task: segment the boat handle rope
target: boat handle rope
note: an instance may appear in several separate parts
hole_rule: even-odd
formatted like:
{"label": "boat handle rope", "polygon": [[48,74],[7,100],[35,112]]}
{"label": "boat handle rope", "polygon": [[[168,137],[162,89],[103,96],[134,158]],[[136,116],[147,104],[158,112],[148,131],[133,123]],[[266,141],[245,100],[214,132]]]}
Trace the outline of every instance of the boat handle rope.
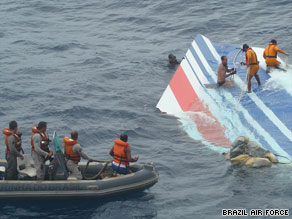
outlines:
{"label": "boat handle rope", "polygon": [[[85,180],[96,180],[106,168],[111,161],[105,161],[93,160],[89,160],[86,165],[85,169],[82,171],[82,175]],[[93,176],[89,177],[86,176],[86,172],[88,168],[90,162],[95,162],[104,163],[102,164],[103,166],[98,173]]]}

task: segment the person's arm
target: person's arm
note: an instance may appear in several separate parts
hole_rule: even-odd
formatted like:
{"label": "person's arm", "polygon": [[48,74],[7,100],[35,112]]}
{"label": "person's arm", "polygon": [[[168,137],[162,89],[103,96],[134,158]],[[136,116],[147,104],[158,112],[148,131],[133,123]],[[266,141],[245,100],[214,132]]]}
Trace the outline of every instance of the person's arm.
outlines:
{"label": "person's arm", "polygon": [[227,69],[226,72],[232,72],[236,70],[233,68],[228,69],[230,68],[225,68]]}
{"label": "person's arm", "polygon": [[130,162],[137,162],[139,158],[138,156],[134,158],[132,158],[131,153],[130,147],[126,147],[125,150],[125,152],[127,156],[127,160]]}
{"label": "person's arm", "polygon": [[34,134],[33,138],[34,144],[34,148],[36,153],[40,155],[45,157],[49,156],[49,153],[45,152],[47,151],[42,150],[40,146],[41,140],[41,136],[38,134]]}
{"label": "person's arm", "polygon": [[79,153],[82,158],[86,160],[94,160],[91,158],[85,153],[80,145],[81,144],[75,144],[72,149],[73,152],[75,152]]}
{"label": "person's arm", "polygon": [[231,75],[232,75],[231,73],[227,74],[226,75],[226,71],[230,71],[229,72],[233,69],[227,69],[222,65],[220,65],[218,71],[218,77],[217,81],[220,82],[224,81],[225,79],[226,78],[230,76]]}
{"label": "person's arm", "polygon": [[266,53],[265,55],[266,50],[264,50],[263,54],[263,58],[266,59]]}
{"label": "person's arm", "polygon": [[16,156],[21,158],[22,159],[23,159],[23,155],[18,152],[15,146],[16,142],[16,140],[14,136],[12,135],[10,135],[7,140],[8,140],[8,146],[10,153]]}
{"label": "person's arm", "polygon": [[288,55],[289,54],[284,51],[280,49],[276,46],[276,48],[275,46],[276,51],[288,56]]}
{"label": "person's arm", "polygon": [[225,78],[226,78],[232,75],[236,74],[236,69],[232,68],[233,69],[227,69],[227,72],[231,72],[227,74],[225,72]]}
{"label": "person's arm", "polygon": [[235,73],[228,73],[230,74],[226,74],[225,77],[226,78],[234,74]]}

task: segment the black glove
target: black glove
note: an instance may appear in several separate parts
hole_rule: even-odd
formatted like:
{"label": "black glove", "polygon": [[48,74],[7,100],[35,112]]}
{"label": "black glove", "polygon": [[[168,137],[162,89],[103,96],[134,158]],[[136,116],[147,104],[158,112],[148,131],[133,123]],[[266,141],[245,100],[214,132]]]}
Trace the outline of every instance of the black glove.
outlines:
{"label": "black glove", "polygon": [[232,68],[229,70],[234,71],[235,71],[235,68]]}
{"label": "black glove", "polygon": [[234,71],[229,74],[232,75],[236,74],[236,71]]}

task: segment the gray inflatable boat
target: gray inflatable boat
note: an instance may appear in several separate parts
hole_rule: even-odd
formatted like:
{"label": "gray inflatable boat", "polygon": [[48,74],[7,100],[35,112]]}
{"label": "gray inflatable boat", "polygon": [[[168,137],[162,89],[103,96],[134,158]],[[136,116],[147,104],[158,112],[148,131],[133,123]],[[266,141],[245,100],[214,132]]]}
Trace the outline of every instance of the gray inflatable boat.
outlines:
{"label": "gray inflatable boat", "polygon": [[[101,198],[133,192],[142,191],[154,185],[158,180],[158,173],[152,163],[142,164],[135,164],[130,166],[131,173],[126,175],[117,175],[113,173],[110,164],[94,162],[88,165],[82,161],[79,166],[85,176],[83,176],[89,180],[77,180],[70,177],[66,180],[49,180],[39,181],[35,180],[33,164],[28,168],[24,168],[23,170],[19,170],[21,175],[30,175],[33,177],[26,177],[22,180],[0,180],[0,201],[15,200],[48,199],[73,198]],[[6,166],[6,160],[0,160],[0,166],[3,171]],[[90,178],[97,178],[98,179],[92,180]]]}
{"label": "gray inflatable boat", "polygon": [[79,167],[82,173],[84,180],[79,180],[69,176],[65,163],[66,162],[59,142],[56,133],[53,134],[53,143],[55,148],[54,159],[46,162],[46,180],[40,181],[36,181],[36,170],[33,163],[29,159],[27,155],[24,155],[23,161],[18,158],[17,162],[18,176],[21,180],[5,180],[4,177],[7,165],[6,160],[0,160],[0,184],[0,201],[15,200],[47,199],[86,198],[101,198],[144,190],[151,187],[158,182],[158,173],[153,164],[154,163],[138,164],[129,165],[129,168],[131,173],[126,175],[121,175],[114,173],[111,167],[111,161],[87,162],[80,162]]}

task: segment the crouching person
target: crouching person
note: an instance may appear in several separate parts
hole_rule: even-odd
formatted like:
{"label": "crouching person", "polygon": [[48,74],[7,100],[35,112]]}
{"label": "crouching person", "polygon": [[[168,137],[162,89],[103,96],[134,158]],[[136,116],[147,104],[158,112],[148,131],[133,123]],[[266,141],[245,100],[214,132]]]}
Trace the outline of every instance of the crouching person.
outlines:
{"label": "crouching person", "polygon": [[115,139],[114,141],[114,145],[110,151],[110,153],[109,154],[114,158],[112,162],[112,167],[115,172],[121,174],[128,174],[129,172],[129,163],[138,161],[139,157],[138,156],[134,158],[131,157],[131,151],[130,146],[127,142],[128,140],[128,136],[125,134],[121,134],[120,137],[120,139]]}
{"label": "crouching person", "polygon": [[80,180],[83,178],[80,170],[78,164],[80,162],[81,158],[91,161],[94,161],[84,153],[83,150],[77,140],[78,140],[78,132],[76,131],[72,131],[71,134],[71,140],[69,137],[65,137],[64,140],[64,148],[66,160],[66,165],[71,175],[79,180]]}

